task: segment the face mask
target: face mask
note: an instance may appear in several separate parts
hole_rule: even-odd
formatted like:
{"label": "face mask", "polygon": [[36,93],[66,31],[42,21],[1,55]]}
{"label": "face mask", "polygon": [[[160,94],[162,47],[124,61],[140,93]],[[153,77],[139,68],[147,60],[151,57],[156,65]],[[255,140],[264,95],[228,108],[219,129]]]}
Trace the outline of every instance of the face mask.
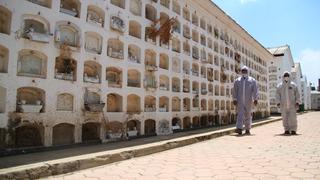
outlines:
{"label": "face mask", "polygon": [[284,79],[287,83],[289,81],[289,77],[284,77]]}
{"label": "face mask", "polygon": [[247,76],[248,78],[248,74],[246,73],[242,73],[242,76],[246,78]]}

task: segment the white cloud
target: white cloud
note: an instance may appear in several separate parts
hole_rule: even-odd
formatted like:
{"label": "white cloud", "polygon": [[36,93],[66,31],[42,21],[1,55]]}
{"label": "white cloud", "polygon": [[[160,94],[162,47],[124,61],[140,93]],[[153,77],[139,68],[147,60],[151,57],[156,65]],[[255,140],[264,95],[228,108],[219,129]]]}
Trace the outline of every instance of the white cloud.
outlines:
{"label": "white cloud", "polygon": [[319,71],[320,65],[320,49],[309,49],[309,48],[301,51],[297,59],[295,60],[301,63],[302,71],[302,73],[306,75],[309,82],[310,80],[313,84],[318,85],[318,78],[320,78],[320,69]]}
{"label": "white cloud", "polygon": [[243,4],[250,3],[251,2],[255,2],[257,0],[240,0],[240,3]]}

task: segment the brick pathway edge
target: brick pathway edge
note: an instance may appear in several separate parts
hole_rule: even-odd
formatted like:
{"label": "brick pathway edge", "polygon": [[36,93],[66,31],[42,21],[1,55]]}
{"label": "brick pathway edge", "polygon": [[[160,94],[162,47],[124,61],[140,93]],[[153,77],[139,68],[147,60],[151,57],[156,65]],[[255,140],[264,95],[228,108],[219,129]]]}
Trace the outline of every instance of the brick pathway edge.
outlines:
{"label": "brick pathway edge", "polygon": [[[137,157],[143,156],[176,148],[181,147],[203,141],[208,140],[227,135],[234,133],[235,129],[234,127],[221,130],[199,134],[187,136],[169,140],[132,147],[119,149],[114,152],[114,150],[97,153],[87,154],[88,155],[77,156],[74,158],[65,158],[48,162],[44,162],[33,165],[26,165],[19,167],[13,167],[0,170],[0,179],[4,180],[7,179],[36,179],[49,176],[63,174],[99,166],[108,164],[129,159]],[[252,124],[252,127],[255,127],[270,123],[281,120],[281,116],[270,120],[266,120],[258,122]]]}

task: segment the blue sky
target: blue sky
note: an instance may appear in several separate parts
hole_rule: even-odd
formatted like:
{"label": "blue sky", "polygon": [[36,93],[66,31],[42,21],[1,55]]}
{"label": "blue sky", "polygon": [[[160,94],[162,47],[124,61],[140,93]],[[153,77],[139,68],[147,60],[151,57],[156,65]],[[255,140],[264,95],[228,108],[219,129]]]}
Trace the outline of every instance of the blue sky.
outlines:
{"label": "blue sky", "polygon": [[302,67],[302,73],[307,75],[308,80],[317,85],[317,79],[320,78],[320,0],[213,0],[218,6],[234,19],[265,47],[273,47],[288,44],[290,46],[295,62],[300,62]]}

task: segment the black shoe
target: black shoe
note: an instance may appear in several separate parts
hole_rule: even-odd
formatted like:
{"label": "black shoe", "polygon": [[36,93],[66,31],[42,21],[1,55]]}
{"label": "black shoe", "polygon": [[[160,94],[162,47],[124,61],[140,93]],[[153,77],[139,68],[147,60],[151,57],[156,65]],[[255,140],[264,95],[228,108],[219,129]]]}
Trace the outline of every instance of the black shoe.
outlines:
{"label": "black shoe", "polygon": [[245,133],[247,135],[251,135],[250,130],[246,130]]}
{"label": "black shoe", "polygon": [[235,132],[240,135],[242,135],[242,129],[236,129]]}
{"label": "black shoe", "polygon": [[289,131],[285,131],[284,134],[285,135],[290,135],[290,132]]}
{"label": "black shoe", "polygon": [[291,135],[297,135],[296,131],[291,131]]}

